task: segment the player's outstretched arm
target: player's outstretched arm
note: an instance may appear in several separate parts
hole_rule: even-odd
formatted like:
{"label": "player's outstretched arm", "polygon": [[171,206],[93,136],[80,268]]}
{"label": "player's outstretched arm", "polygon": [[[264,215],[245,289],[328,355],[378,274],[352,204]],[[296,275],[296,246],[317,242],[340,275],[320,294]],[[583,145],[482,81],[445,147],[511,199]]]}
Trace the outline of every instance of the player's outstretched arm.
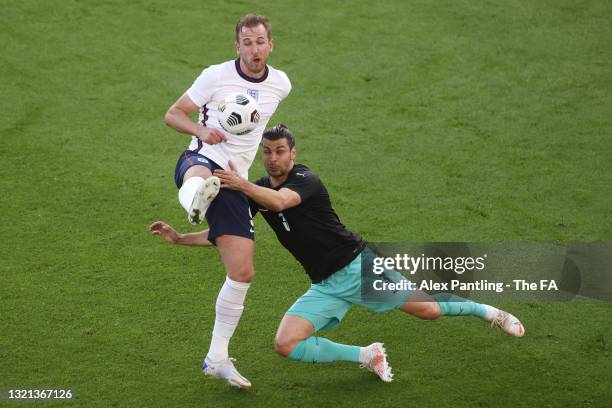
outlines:
{"label": "player's outstretched arm", "polygon": [[294,207],[301,203],[301,198],[299,194],[292,190],[287,188],[282,188],[278,191],[248,182],[245,189],[243,191],[247,196],[257,203],[274,212],[280,212],[286,209]]}
{"label": "player's outstretched arm", "polygon": [[192,246],[209,246],[213,244],[208,239],[208,229],[200,232],[181,234],[183,233],[179,233],[170,226],[162,221],[157,221],[149,226],[149,230],[153,235],[157,235],[161,237],[166,241],[172,244]]}
{"label": "player's outstretched arm", "polygon": [[279,212],[289,208],[297,206],[301,203],[301,198],[299,194],[294,191],[287,188],[282,188],[278,191],[265,187],[259,186],[244,179],[236,172],[234,167],[230,160],[229,164],[231,171],[221,170],[215,170],[214,175],[220,178],[222,188],[227,188],[240,191],[259,204],[272,211]]}
{"label": "player's outstretched arm", "polygon": [[193,135],[208,144],[214,144],[226,141],[226,137],[222,132],[217,129],[204,127],[194,122],[190,119],[189,115],[200,108],[193,102],[189,96],[185,93],[169,108],[164,118],[165,123],[169,126],[181,133]]}

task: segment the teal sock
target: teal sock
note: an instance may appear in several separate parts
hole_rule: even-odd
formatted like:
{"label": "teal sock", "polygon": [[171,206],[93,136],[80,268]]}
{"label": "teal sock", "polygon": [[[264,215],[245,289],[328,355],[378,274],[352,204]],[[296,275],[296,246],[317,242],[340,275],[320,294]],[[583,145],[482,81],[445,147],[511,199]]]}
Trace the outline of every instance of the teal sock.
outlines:
{"label": "teal sock", "polygon": [[460,297],[449,293],[440,293],[433,296],[439,305],[443,316],[476,316],[484,319],[486,315],[486,309],[484,305]]}
{"label": "teal sock", "polygon": [[321,363],[337,361],[344,361],[359,362],[360,346],[345,345],[333,342],[324,338],[312,336],[301,341],[288,356],[291,360],[313,363]]}

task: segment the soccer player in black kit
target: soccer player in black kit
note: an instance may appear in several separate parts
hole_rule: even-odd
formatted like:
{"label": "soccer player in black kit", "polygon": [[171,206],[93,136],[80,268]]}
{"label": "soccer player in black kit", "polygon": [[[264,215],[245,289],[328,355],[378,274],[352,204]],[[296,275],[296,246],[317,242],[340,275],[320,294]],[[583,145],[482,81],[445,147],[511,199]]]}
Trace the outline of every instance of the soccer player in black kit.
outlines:
{"label": "soccer player in black kit", "polygon": [[[491,323],[509,335],[522,337],[525,329],[516,317],[495,307],[470,301],[448,294],[430,296],[422,291],[403,291],[386,301],[369,301],[362,299],[361,265],[362,259],[372,253],[363,238],[347,229],[333,210],[328,192],[319,177],[304,165],[294,163],[296,155],[294,136],[288,128],[281,124],[265,131],[263,135],[263,161],[268,175],[252,183],[240,177],[236,171],[219,170],[214,173],[220,178],[222,187],[242,191],[250,200],[252,216],[259,211],[274,231],[282,245],[301,263],[312,282],[311,288],[290,307],[280,323],[275,340],[275,349],[278,354],[294,360],[312,363],[347,361],[359,363],[373,372],[386,382],[392,381],[392,375],[382,343],[374,343],[365,347],[335,343],[322,337],[314,336],[319,330],[335,328],[354,303],[378,312],[397,309],[422,319],[433,320],[440,316],[476,316]],[[207,231],[187,234],[178,233],[165,223],[158,221],[149,227],[153,234],[161,236],[170,243],[188,245],[212,245],[207,239]]]}

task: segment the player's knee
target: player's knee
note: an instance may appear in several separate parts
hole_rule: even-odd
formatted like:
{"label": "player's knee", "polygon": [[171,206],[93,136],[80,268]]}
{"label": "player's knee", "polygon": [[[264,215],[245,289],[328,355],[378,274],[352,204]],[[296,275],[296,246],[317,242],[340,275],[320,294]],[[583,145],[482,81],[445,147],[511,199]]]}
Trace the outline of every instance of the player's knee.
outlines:
{"label": "player's knee", "polygon": [[276,353],[284,357],[288,357],[299,342],[288,338],[278,337],[275,340],[274,348]]}
{"label": "player's knee", "polygon": [[435,301],[424,300],[420,300],[416,299],[405,303],[400,309],[405,312],[415,317],[425,320],[434,320],[438,318],[441,314],[441,310],[439,304]]}
{"label": "player's knee", "polygon": [[255,271],[253,265],[250,265],[239,268],[233,268],[232,270],[228,270],[227,273],[230,279],[240,282],[245,282],[250,283],[254,279]]}
{"label": "player's knee", "polygon": [[441,310],[439,304],[436,302],[429,302],[423,304],[424,307],[421,313],[420,318],[426,320],[434,320],[438,318],[441,314]]}
{"label": "player's knee", "polygon": [[206,179],[212,175],[212,173],[207,167],[200,165],[197,165],[190,167],[185,173],[183,177],[183,181],[185,181],[190,178],[193,177],[200,177]]}

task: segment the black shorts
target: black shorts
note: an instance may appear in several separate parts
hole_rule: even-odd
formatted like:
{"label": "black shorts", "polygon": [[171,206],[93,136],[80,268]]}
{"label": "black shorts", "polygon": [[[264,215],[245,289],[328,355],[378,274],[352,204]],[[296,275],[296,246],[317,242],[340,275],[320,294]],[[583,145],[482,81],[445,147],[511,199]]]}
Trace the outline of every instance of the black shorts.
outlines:
{"label": "black shorts", "polygon": [[[242,192],[221,188],[217,196],[212,202],[205,215],[209,228],[208,240],[214,244],[217,237],[224,235],[231,235],[245,237],[254,240],[254,226],[252,219],[249,203],[247,198]],[[191,166],[200,165],[207,167],[212,172],[217,169],[222,169],[218,164],[204,156],[190,150],[186,150],[180,156],[177,162],[175,173],[175,183],[179,189],[182,185],[184,175]]]}

